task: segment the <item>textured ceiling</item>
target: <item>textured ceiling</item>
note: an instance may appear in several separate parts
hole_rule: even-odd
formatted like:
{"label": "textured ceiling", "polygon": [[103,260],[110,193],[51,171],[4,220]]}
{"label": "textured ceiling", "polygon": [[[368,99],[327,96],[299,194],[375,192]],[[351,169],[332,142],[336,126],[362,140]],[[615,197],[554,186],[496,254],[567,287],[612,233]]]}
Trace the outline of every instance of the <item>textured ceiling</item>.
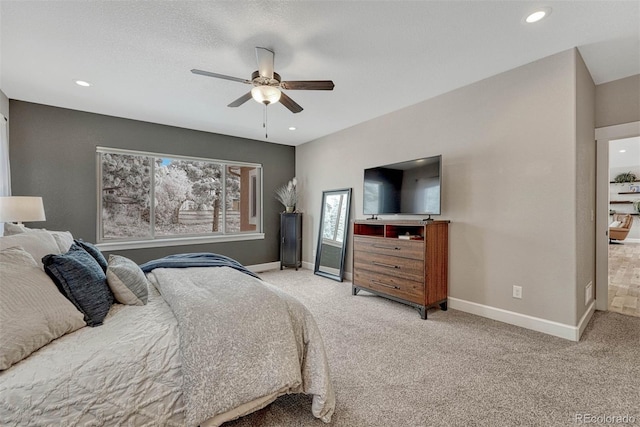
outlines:
{"label": "textured ceiling", "polygon": [[[295,146],[555,53],[578,46],[597,84],[640,73],[640,1],[547,1],[543,3],[524,1],[282,1],[234,2],[52,1],[32,2],[3,0],[0,4],[0,87],[9,98],[249,138],[264,140],[262,105],[251,101],[236,109],[225,106],[246,92],[249,87],[236,82],[193,75],[189,69],[196,68],[248,79],[256,68],[254,46],[263,46],[275,50],[275,69],[284,80],[333,79],[335,91],[287,91],[305,110],[294,115],[279,104],[268,107],[269,141]],[[553,7],[551,16],[536,24],[523,24],[523,17],[540,5]],[[84,89],[73,83],[76,78],[90,81],[94,86]]]}

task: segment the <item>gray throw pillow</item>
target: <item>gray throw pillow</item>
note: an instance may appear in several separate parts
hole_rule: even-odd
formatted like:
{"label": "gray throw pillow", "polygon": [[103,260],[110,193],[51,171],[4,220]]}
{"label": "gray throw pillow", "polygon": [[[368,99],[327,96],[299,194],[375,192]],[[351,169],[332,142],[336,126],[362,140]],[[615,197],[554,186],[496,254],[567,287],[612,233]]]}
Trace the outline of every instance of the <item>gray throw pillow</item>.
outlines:
{"label": "gray throw pillow", "polygon": [[53,282],[38,266],[32,256],[21,248],[13,247],[0,251],[0,370],[4,370],[23,359],[33,352],[59,337],[85,326],[82,315],[58,290]]}
{"label": "gray throw pillow", "polygon": [[131,260],[125,257],[116,255],[110,255],[106,275],[108,284],[115,297],[116,301],[123,304],[130,305],[146,305],[148,297],[148,282],[143,272],[137,264]]}
{"label": "gray throw pillow", "polygon": [[85,315],[84,319],[89,326],[97,326],[102,324],[114,300],[113,295],[107,284],[105,275],[101,267],[93,257],[81,247],[74,244],[66,254],[60,255],[48,255],[43,258],[44,270],[53,280],[63,294]]}

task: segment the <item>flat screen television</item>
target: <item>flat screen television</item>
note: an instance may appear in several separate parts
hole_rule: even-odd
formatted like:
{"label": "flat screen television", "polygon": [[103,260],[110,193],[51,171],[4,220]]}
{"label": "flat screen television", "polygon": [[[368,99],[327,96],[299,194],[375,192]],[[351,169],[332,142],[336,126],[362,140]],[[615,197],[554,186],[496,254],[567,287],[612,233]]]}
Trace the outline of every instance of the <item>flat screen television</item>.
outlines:
{"label": "flat screen television", "polygon": [[436,215],[441,214],[441,155],[391,164],[365,169],[364,174],[364,191],[363,214],[368,215],[395,214]]}

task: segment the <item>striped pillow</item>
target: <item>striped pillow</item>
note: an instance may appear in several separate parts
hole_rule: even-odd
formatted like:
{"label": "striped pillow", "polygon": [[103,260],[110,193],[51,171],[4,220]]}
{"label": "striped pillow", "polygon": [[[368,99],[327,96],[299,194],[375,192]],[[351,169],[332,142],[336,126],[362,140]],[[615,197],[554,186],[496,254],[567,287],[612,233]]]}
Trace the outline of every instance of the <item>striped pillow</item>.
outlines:
{"label": "striped pillow", "polygon": [[57,290],[55,285],[39,267],[31,255],[18,246],[0,250],[0,370],[6,369],[48,343],[66,334],[85,326],[82,313]]}
{"label": "striped pillow", "polygon": [[106,275],[108,284],[115,297],[116,301],[128,305],[146,305],[148,296],[147,280],[143,272],[137,264],[131,260],[125,257],[116,255],[110,255]]}

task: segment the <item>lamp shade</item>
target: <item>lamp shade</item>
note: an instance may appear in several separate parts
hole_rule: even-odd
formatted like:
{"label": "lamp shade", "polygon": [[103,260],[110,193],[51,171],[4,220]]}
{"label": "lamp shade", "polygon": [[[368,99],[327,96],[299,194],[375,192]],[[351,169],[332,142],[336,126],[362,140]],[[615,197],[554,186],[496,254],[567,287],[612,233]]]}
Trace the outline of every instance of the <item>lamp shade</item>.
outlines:
{"label": "lamp shade", "polygon": [[278,88],[271,86],[263,85],[261,86],[257,86],[252,89],[251,92],[253,99],[259,103],[268,104],[274,103],[279,101],[281,94],[280,90]]}
{"label": "lamp shade", "polygon": [[5,197],[0,197],[0,222],[19,222],[46,221],[42,197],[16,196],[9,196]]}

